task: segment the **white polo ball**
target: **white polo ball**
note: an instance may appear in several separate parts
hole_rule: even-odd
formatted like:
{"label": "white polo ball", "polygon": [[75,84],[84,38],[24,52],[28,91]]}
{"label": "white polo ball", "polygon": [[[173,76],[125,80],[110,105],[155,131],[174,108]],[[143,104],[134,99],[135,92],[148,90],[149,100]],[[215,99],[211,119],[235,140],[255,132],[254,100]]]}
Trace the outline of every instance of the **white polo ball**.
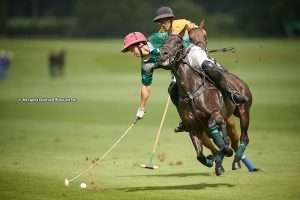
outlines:
{"label": "white polo ball", "polygon": [[80,188],[84,189],[87,188],[87,184],[83,182],[80,184]]}
{"label": "white polo ball", "polygon": [[69,180],[66,178],[65,177],[64,184],[67,188],[69,185]]}

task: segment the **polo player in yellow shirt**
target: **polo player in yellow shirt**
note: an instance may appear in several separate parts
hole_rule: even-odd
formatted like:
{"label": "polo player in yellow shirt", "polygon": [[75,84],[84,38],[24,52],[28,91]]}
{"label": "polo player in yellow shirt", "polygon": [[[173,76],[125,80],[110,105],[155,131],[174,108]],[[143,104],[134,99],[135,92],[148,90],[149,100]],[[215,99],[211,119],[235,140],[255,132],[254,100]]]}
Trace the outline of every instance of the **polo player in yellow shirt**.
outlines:
{"label": "polo player in yellow shirt", "polygon": [[153,20],[154,22],[158,23],[160,27],[159,32],[170,32],[175,34],[179,34],[184,28],[185,26],[187,27],[186,36],[188,36],[188,31],[194,28],[197,28],[198,26],[192,22],[188,20],[184,19],[175,19],[175,15],[173,13],[172,9],[169,7],[161,7],[156,11],[156,15]]}

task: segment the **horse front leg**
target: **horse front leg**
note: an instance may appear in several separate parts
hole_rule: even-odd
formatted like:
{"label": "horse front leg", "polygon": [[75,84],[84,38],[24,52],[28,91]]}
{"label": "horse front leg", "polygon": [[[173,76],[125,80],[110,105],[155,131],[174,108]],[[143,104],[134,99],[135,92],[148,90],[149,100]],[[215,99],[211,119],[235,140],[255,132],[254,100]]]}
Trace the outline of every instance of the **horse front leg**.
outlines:
{"label": "horse front leg", "polygon": [[218,151],[217,147],[215,146],[211,140],[206,132],[202,132],[204,133],[200,134],[200,139],[205,147],[209,149],[213,156],[217,155]]}
{"label": "horse front leg", "polygon": [[196,152],[197,158],[198,161],[204,165],[208,167],[212,167],[213,165],[214,160],[206,157],[205,156],[203,153],[203,147],[202,142],[200,138],[200,134],[196,132],[192,131],[189,134],[190,137]]}
{"label": "horse front leg", "polygon": [[210,118],[208,122],[208,126],[210,131],[210,134],[215,144],[217,145],[221,152],[225,153],[223,154],[229,157],[233,155],[233,152],[229,145],[230,145],[230,139],[227,132],[227,127],[224,119],[220,112],[215,112],[213,113],[212,113]]}
{"label": "horse front leg", "polygon": [[206,135],[208,134],[202,134],[201,140],[203,141],[204,146],[208,148],[211,151],[212,155],[207,156],[207,159],[210,159],[211,161],[216,163],[215,168],[215,172],[217,176],[218,176],[222,175],[225,171],[222,164],[224,156],[224,153],[218,150],[212,142],[210,138]]}

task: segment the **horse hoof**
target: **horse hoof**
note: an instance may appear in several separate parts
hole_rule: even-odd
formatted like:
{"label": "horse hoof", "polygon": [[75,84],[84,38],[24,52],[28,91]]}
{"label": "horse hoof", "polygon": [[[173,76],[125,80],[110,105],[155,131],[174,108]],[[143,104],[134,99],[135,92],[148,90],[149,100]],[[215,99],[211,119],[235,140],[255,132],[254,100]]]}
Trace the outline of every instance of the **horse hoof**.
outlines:
{"label": "horse hoof", "polygon": [[227,157],[231,157],[233,154],[233,150],[229,147],[225,147],[223,150],[224,155]]}
{"label": "horse hoof", "polygon": [[233,161],[232,166],[232,170],[236,170],[241,168],[241,165],[239,161]]}
{"label": "horse hoof", "polygon": [[224,174],[225,170],[223,166],[221,164],[221,169]]}
{"label": "horse hoof", "polygon": [[224,171],[224,169],[221,165],[220,167],[216,167],[215,170],[216,175],[219,176],[223,175]]}
{"label": "horse hoof", "polygon": [[221,162],[217,161],[216,160],[215,171],[216,175],[219,176],[220,176],[225,172],[224,167],[223,167]]}

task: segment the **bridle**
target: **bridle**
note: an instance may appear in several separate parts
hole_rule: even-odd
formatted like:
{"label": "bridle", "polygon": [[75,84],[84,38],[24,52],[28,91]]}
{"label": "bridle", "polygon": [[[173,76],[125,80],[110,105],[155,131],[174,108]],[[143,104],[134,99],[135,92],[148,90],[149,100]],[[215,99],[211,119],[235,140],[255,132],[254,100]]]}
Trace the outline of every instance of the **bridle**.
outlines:
{"label": "bridle", "polygon": [[180,47],[176,42],[177,46],[174,48],[176,49],[171,55],[170,53],[170,49],[173,49],[167,44],[168,40],[165,45],[162,49],[163,53],[165,51],[169,54],[167,58],[166,59],[172,60],[169,64],[171,68],[171,70],[176,78],[178,79],[178,75],[177,70],[180,64],[184,64],[188,66],[192,71],[194,73],[202,77],[203,77],[203,82],[193,91],[189,91],[188,89],[181,85],[181,87],[186,95],[185,101],[191,101],[194,108],[194,98],[198,96],[204,91],[206,87],[205,88],[206,83],[205,78],[206,77],[204,72],[195,67],[191,66],[186,59],[185,59],[189,52],[191,48],[190,47],[186,48],[185,49],[182,43],[182,38],[178,35],[172,35],[168,36],[176,37],[175,36],[179,38],[180,40]]}
{"label": "bridle", "polygon": [[[165,59],[169,59],[171,62],[169,64],[170,66],[175,67],[178,62],[179,62],[186,57],[185,49],[182,43],[183,40],[182,39],[179,35],[173,34],[168,37],[174,37],[174,36],[178,37],[179,40],[180,38],[180,44],[176,44],[176,51],[172,52],[171,50],[172,48],[168,45],[166,45],[161,48],[161,52],[166,52],[168,53],[168,57]],[[177,46],[181,45],[180,46],[180,47]],[[173,53],[170,53],[171,52]]]}

